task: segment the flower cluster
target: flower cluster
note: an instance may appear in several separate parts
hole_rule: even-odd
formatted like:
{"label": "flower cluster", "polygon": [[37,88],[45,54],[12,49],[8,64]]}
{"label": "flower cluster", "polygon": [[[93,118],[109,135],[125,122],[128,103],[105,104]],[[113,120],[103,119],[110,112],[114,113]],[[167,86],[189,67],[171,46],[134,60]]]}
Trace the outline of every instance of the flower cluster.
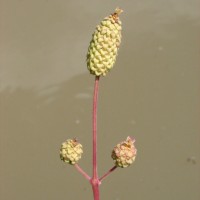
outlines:
{"label": "flower cluster", "polygon": [[134,145],[135,140],[130,137],[127,137],[126,141],[124,141],[118,144],[114,149],[111,156],[115,162],[115,165],[119,167],[124,168],[130,166],[134,161],[136,156],[137,150]]}
{"label": "flower cluster", "polygon": [[76,164],[81,157],[82,153],[83,153],[82,146],[76,139],[69,139],[63,143],[62,144],[60,150],[60,157],[62,161],[63,159],[63,161],[73,165]]}

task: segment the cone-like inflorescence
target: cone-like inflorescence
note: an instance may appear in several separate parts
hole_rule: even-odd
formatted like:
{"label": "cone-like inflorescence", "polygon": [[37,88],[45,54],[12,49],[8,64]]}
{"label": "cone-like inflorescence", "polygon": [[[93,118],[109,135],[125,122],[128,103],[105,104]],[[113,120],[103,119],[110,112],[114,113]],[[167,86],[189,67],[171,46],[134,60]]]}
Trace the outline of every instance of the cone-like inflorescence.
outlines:
{"label": "cone-like inflorescence", "polygon": [[117,53],[119,46],[121,42],[121,22],[119,18],[119,14],[123,11],[121,9],[117,8],[114,13],[105,18],[96,28],[89,46],[87,56],[87,66],[91,74],[98,76],[103,75],[104,77],[107,73],[113,66],[116,60]]}
{"label": "cone-like inflorescence", "polygon": [[73,165],[76,164],[81,157],[82,153],[83,153],[82,146],[76,139],[68,139],[68,140],[63,143],[62,143],[60,151],[60,157],[62,161],[63,159],[63,161]]}
{"label": "cone-like inflorescence", "polygon": [[130,166],[134,161],[136,156],[137,150],[134,145],[135,140],[130,137],[127,137],[126,141],[124,141],[117,145],[112,152],[112,157],[115,162],[115,165],[119,167],[124,168]]}

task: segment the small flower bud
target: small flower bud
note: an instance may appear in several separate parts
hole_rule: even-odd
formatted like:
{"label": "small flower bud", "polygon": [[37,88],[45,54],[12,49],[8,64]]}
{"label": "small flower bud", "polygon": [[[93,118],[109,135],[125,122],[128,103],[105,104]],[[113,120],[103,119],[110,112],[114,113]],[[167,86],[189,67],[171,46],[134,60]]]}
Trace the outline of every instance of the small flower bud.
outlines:
{"label": "small flower bud", "polygon": [[136,156],[137,150],[134,145],[135,140],[128,136],[126,140],[117,145],[112,152],[112,154],[111,156],[115,162],[115,165],[119,167],[124,168],[130,166],[134,161]]}
{"label": "small flower bud", "polygon": [[117,8],[114,13],[105,18],[96,28],[89,46],[87,56],[87,66],[90,73],[95,75],[98,76],[103,75],[104,77],[107,73],[113,66],[115,62],[117,54],[118,49],[121,42],[121,22],[119,18],[119,14],[123,11],[121,9]]}
{"label": "small flower bud", "polygon": [[68,140],[63,143],[62,143],[60,151],[60,157],[62,161],[63,159],[63,161],[68,163],[72,165],[76,164],[81,157],[82,153],[83,153],[82,146],[76,139],[68,139]]}

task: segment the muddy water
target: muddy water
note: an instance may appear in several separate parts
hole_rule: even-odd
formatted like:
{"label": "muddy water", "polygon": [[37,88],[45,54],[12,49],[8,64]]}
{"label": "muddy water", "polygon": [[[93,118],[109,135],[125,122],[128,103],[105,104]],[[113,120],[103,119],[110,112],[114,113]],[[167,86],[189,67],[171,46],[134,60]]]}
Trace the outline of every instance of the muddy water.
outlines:
{"label": "muddy water", "polygon": [[19,200],[92,199],[91,187],[73,167],[66,165],[59,160],[59,149],[61,142],[68,138],[77,137],[84,147],[84,156],[79,165],[91,175],[91,123],[92,97],[94,78],[86,71],[85,56],[92,32],[99,21],[108,14],[117,6],[121,6],[125,11],[121,18],[123,22],[123,39],[116,65],[108,76],[100,80],[100,89],[98,127],[98,159],[100,176],[113,165],[110,155],[112,148],[119,142],[125,139],[127,135],[135,137],[138,150],[138,156],[134,165],[126,169],[119,169],[101,184],[101,199],[123,200],[127,199],[144,200],[148,199],[161,200],[200,200],[200,174],[200,139],[199,110],[200,90],[199,67],[200,62],[199,53],[200,14],[198,0],[188,0],[116,1],[66,1],[62,0],[54,1],[43,0],[27,1],[22,0],[12,1],[1,0],[1,36],[0,87],[0,130],[1,142],[0,152],[1,200]]}

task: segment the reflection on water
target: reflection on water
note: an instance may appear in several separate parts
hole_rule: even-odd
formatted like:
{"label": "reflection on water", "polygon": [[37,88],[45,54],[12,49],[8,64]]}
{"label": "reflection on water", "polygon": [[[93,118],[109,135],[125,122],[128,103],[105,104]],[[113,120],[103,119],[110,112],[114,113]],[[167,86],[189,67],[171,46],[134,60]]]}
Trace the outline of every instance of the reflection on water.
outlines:
{"label": "reflection on water", "polygon": [[84,146],[84,155],[80,164],[86,171],[91,172],[91,121],[93,82],[95,78],[88,74],[85,62],[85,55],[95,25],[119,4],[125,11],[122,16],[123,26],[123,39],[116,65],[108,76],[100,80],[100,89],[98,125],[99,169],[100,176],[111,167],[113,163],[110,157],[111,150],[118,142],[124,140],[128,134],[135,137],[138,151],[138,156],[134,165],[127,169],[115,171],[101,186],[102,199],[129,199],[131,193],[134,199],[185,199],[199,200],[200,177],[199,168],[199,120],[199,81],[199,48],[200,18],[198,1],[161,1],[115,2],[101,1],[97,2],[83,1],[78,2],[58,1],[2,1],[2,25],[1,65],[0,101],[1,113],[0,117],[1,145],[0,185],[2,199],[7,200],[14,199],[19,200],[30,199],[61,199],[66,198],[83,199],[93,199],[89,185],[72,167],[64,165],[59,159],[59,149],[61,142],[68,138],[77,137]]}
{"label": "reflection on water", "polygon": [[[1,90],[8,88],[29,88],[33,87],[42,88],[60,83],[71,78],[76,75],[86,72],[85,63],[85,56],[94,26],[100,21],[102,17],[112,10],[115,5],[113,3],[107,7],[101,2],[95,2],[95,6],[89,0],[90,8],[86,1],[82,3],[59,1],[54,2],[48,1],[2,1],[2,32],[1,61]],[[139,44],[140,48],[147,48],[148,43],[152,41],[151,34],[155,34],[158,38],[168,38],[170,39],[175,37],[177,42],[181,41],[178,37],[188,31],[188,36],[183,40],[191,43],[192,35],[190,34],[195,34],[195,28],[199,28],[199,1],[195,0],[189,2],[186,0],[178,0],[162,1],[154,0],[150,2],[118,2],[123,8],[125,12],[122,17],[124,25],[124,33],[128,42],[133,42],[133,46],[126,44],[124,48],[126,50],[128,45],[133,51],[138,49],[135,46],[136,40]],[[156,49],[163,49],[162,44],[155,40]],[[139,40],[138,35],[145,38]],[[96,6],[101,10],[96,12]],[[143,34],[149,34],[148,38]],[[180,29],[184,28],[183,33]],[[91,11],[95,8],[95,12]]]}

